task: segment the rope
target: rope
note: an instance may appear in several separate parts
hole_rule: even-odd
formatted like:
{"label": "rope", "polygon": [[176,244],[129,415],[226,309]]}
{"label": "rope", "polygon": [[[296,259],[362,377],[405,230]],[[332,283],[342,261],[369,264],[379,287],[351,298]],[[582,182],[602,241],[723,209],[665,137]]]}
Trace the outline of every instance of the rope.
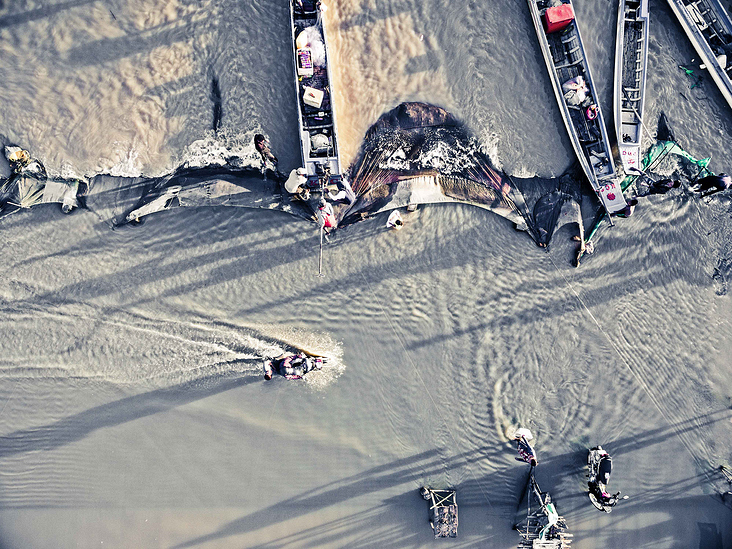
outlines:
{"label": "rope", "polygon": [[[458,442],[454,434],[436,402],[415,363],[412,359],[403,341],[386,310],[383,304],[373,289],[362,271],[361,273],[365,283],[387,320],[389,325],[401,346],[416,375],[433,405],[437,413],[454,443],[456,448],[459,447]],[[492,507],[490,500],[470,465],[466,456],[465,461],[466,467],[474,479],[487,503]]]}
{"label": "rope", "polygon": [[585,310],[597,327],[613,348],[623,364],[628,369],[654,405],[661,415],[674,430],[677,436],[680,440],[693,459],[704,473],[707,478],[707,481],[711,482],[707,469],[701,461],[695,454],[681,435],[671,419],[667,415],[645,381],[634,369],[622,355],[619,348],[606,332],[569,280],[559,268],[551,255],[547,254],[556,270],[561,276],[578,301]]}

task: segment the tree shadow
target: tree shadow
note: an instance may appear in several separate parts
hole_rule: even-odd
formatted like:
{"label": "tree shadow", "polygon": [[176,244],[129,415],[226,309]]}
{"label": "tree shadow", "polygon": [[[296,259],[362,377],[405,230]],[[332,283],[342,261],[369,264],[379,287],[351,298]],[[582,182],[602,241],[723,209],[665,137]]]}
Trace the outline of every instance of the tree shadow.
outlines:
{"label": "tree shadow", "polygon": [[100,65],[120,60],[120,59],[151,51],[161,45],[161,37],[165,37],[165,43],[169,45],[190,39],[191,33],[190,28],[201,15],[194,11],[172,22],[167,22],[135,33],[113,38],[104,38],[86,43],[69,49],[66,55],[66,59],[70,64],[78,66]]}

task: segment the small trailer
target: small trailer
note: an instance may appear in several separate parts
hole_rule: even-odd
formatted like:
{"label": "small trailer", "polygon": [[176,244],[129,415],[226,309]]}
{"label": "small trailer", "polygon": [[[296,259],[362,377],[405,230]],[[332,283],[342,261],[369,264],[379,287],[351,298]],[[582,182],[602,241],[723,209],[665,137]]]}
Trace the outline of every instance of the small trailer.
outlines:
{"label": "small trailer", "polygon": [[423,498],[429,502],[429,521],[432,528],[435,538],[450,537],[454,538],[457,537],[458,520],[458,508],[456,500],[456,492],[453,490],[435,490],[424,486],[420,491]]}

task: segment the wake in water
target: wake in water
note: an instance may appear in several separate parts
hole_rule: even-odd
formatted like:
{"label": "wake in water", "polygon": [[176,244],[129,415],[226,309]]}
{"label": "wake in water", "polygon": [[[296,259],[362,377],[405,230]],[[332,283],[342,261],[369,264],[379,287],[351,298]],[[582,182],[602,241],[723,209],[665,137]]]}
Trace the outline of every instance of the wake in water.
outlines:
{"label": "wake in water", "polygon": [[[242,326],[203,319],[199,322],[180,322],[168,319],[152,318],[119,310],[103,314],[84,305],[67,303],[62,306],[14,303],[4,305],[0,327],[5,338],[21,344],[5,349],[0,374],[7,381],[28,378],[70,377],[95,379],[116,384],[129,384],[165,388],[182,385],[195,386],[205,383],[209,384],[234,378],[252,382],[262,380],[262,362],[285,353],[303,352],[327,357],[327,366],[305,377],[307,383],[315,387],[324,387],[341,375],[344,369],[341,346],[328,335],[274,325]],[[34,328],[42,318],[45,329],[41,332]],[[142,355],[137,351],[142,343],[146,350]]]}

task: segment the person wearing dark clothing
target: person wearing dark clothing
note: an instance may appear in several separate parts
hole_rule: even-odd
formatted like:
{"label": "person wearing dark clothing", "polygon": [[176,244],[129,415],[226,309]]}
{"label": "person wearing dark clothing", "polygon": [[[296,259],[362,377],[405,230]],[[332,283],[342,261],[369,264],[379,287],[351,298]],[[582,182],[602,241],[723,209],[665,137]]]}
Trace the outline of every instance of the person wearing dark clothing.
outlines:
{"label": "person wearing dark clothing", "polygon": [[262,158],[264,164],[270,162],[276,167],[278,163],[278,159],[276,157],[271,151],[269,147],[268,141],[264,135],[260,134],[256,134],[254,137],[255,148]]}
{"label": "person wearing dark clothing", "polygon": [[274,374],[278,374],[289,380],[300,379],[307,373],[320,368],[323,362],[312,358],[303,353],[298,354],[284,354],[272,360],[265,361],[263,366],[265,380],[271,380]]}
{"label": "person wearing dark clothing", "polygon": [[709,196],[722,191],[732,188],[732,178],[726,174],[722,173],[723,174],[708,176],[697,181],[694,191],[699,192],[702,197]]}
{"label": "person wearing dark clothing", "polygon": [[679,180],[673,180],[669,178],[665,178],[654,182],[650,185],[648,190],[648,194],[664,194],[671,190],[671,189],[680,187],[681,183]]}
{"label": "person wearing dark clothing", "polygon": [[522,428],[517,430],[514,436],[514,439],[517,443],[517,449],[519,457],[514,458],[518,461],[523,461],[529,464],[534,468],[537,464],[537,460],[535,451],[529,442],[533,437],[532,433],[528,429]]}

